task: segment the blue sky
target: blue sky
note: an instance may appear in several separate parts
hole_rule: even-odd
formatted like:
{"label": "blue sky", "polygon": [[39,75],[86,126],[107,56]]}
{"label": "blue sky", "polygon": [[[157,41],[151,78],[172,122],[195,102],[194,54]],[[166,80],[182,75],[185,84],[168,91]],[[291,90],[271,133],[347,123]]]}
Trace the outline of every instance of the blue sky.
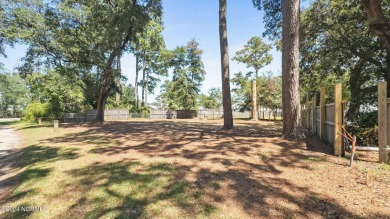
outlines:
{"label": "blue sky", "polygon": [[[168,49],[172,49],[177,46],[186,45],[189,40],[194,39],[198,41],[203,52],[203,60],[206,73],[206,77],[202,87],[202,92],[206,94],[211,87],[221,87],[220,51],[219,44],[219,22],[218,20],[219,0],[163,0],[164,14],[163,20],[165,29],[163,33],[166,43]],[[228,7],[227,11],[229,51],[230,58],[234,57],[235,52],[242,48],[249,39],[254,36],[261,36],[264,30],[262,18],[262,13],[254,8],[251,0],[228,0]],[[24,56],[26,46],[18,46],[13,49],[8,47],[6,51],[8,58],[1,58],[0,60],[9,71],[20,64],[18,60]],[[122,60],[122,69],[125,75],[128,79],[128,83],[134,84],[135,72],[135,58],[131,55],[125,55]],[[274,59],[272,63],[261,70],[263,71],[272,71],[275,75],[280,74],[281,68],[281,53],[273,49],[272,54]],[[231,60],[230,63],[230,69],[231,77],[235,73],[240,71],[244,72],[251,71],[244,65]],[[150,95],[148,98],[152,103],[160,90],[159,88],[163,81],[170,78],[161,78],[161,82],[155,92],[155,95]]]}

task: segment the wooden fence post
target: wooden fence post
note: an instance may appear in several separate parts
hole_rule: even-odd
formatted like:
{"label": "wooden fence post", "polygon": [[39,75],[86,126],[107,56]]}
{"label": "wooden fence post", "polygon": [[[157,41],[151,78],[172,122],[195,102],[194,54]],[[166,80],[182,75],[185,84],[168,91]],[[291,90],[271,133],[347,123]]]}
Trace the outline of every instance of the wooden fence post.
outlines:
{"label": "wooden fence post", "polygon": [[53,120],[54,130],[55,131],[57,131],[59,127],[59,120]]}
{"label": "wooden fence post", "polygon": [[321,115],[320,119],[321,135],[320,135],[322,140],[326,140],[327,139],[326,126],[326,110],[325,93],[325,88],[321,88],[320,99],[320,115]]}
{"label": "wooden fence post", "polygon": [[388,144],[388,137],[387,135],[388,131],[387,129],[389,128],[387,122],[388,122],[387,113],[387,82],[383,81],[385,82],[380,82],[378,85],[378,132],[379,154],[379,162],[382,163],[387,163],[388,161],[388,156],[387,152],[386,147]]}
{"label": "wooden fence post", "polygon": [[316,134],[318,130],[317,129],[317,121],[316,121],[318,114],[317,116],[316,109],[316,104],[317,106],[316,99],[316,95],[314,95],[312,104],[313,110],[312,126],[312,133]]}
{"label": "wooden fence post", "polygon": [[306,126],[307,130],[311,131],[310,130],[310,124],[309,126],[310,122],[310,104],[308,99],[307,97],[306,104]]}
{"label": "wooden fence post", "polygon": [[338,156],[344,154],[342,148],[343,150],[342,141],[342,134],[341,136],[342,131],[342,127],[343,121],[342,122],[343,117],[342,106],[342,84],[336,84],[335,87],[335,99],[334,97],[335,105],[335,109],[334,114],[335,112],[334,119],[334,129],[335,133],[334,134],[335,138],[334,143],[334,154]]}
{"label": "wooden fence post", "polygon": [[252,90],[252,110],[251,112],[252,116],[251,114],[252,120],[258,121],[256,120],[258,120],[257,111],[257,99],[256,84],[256,80],[252,80],[251,84]]}

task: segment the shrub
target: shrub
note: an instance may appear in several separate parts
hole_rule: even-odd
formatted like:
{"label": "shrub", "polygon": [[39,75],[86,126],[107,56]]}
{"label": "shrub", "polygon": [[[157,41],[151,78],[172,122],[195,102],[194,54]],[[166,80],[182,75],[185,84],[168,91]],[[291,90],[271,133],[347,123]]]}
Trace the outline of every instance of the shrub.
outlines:
{"label": "shrub", "polygon": [[357,141],[358,145],[365,146],[369,146],[378,145],[378,120],[377,111],[374,111],[370,112],[365,112],[359,113],[358,118],[355,124],[347,126],[347,130],[351,133],[357,137]]}
{"label": "shrub", "polygon": [[38,118],[40,117],[44,117],[49,115],[49,105],[46,103],[41,103],[37,101],[36,101],[27,105],[27,106],[24,112],[24,120],[29,121],[34,121]]}
{"label": "shrub", "polygon": [[137,109],[135,108],[132,108],[130,111],[131,113],[140,114],[142,118],[149,118],[150,114],[150,107],[148,106],[144,106]]}

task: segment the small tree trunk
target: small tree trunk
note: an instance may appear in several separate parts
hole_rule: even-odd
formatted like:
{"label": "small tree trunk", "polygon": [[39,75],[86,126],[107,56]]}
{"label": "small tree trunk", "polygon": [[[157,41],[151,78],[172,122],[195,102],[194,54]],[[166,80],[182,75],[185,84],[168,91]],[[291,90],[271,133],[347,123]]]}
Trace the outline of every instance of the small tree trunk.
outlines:
{"label": "small tree trunk", "polygon": [[251,114],[252,120],[258,121],[256,120],[258,120],[257,113],[257,102],[256,104],[257,99],[256,84],[256,80],[253,80],[251,83],[252,87],[251,85],[252,91],[252,110],[251,112],[252,116]]}
{"label": "small tree trunk", "polygon": [[149,86],[147,85],[149,85],[148,81],[149,77],[149,70],[147,70],[146,73],[145,89],[145,97],[144,106],[147,106],[148,105],[147,101],[148,93]]}
{"label": "small tree trunk", "polygon": [[263,105],[262,110],[262,119],[265,120],[265,107]]}
{"label": "small tree trunk", "polygon": [[283,120],[283,133],[282,137],[286,139],[296,139],[303,138],[304,136],[301,126],[301,110],[299,92],[299,20],[300,0],[292,0],[290,1],[282,1],[282,17],[283,21],[282,34],[282,78]]}
{"label": "small tree trunk", "polygon": [[142,96],[141,105],[142,107],[145,106],[145,87],[146,83],[145,85],[146,71],[145,62],[143,62],[143,72],[142,87]]}
{"label": "small tree trunk", "polygon": [[274,121],[276,121],[276,118],[277,110],[278,109],[274,110],[273,114],[274,118]]}
{"label": "small tree trunk", "polygon": [[137,110],[139,108],[139,104],[138,89],[138,82],[139,66],[139,56],[140,55],[136,54],[136,72],[134,88],[134,106]]}
{"label": "small tree trunk", "polygon": [[220,41],[221,59],[222,81],[223,100],[224,118],[224,129],[233,129],[233,118],[231,104],[230,80],[229,65],[228,47],[227,28],[226,16],[227,6],[226,0],[219,0],[219,27]]}

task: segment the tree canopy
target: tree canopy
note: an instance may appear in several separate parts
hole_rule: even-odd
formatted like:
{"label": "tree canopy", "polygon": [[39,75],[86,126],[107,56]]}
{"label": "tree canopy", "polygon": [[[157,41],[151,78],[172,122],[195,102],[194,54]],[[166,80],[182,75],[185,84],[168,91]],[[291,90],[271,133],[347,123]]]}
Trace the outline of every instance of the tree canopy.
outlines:
{"label": "tree canopy", "polygon": [[199,94],[201,86],[205,76],[204,66],[201,57],[203,51],[199,49],[199,43],[194,40],[190,40],[186,46],[180,46],[173,50],[170,64],[172,67],[173,76],[171,81],[166,81],[162,87],[162,93],[160,97],[160,100],[171,109],[195,109],[197,102],[197,95]]}
{"label": "tree canopy", "polygon": [[260,37],[252,37],[247,43],[244,47],[244,48],[236,52],[236,56],[232,59],[240,63],[243,63],[247,65],[247,68],[253,68],[255,72],[255,78],[259,77],[258,76],[259,70],[265,66],[271,63],[272,59],[273,59],[271,54],[269,54],[269,52],[272,48],[272,46],[267,44],[262,41]]}
{"label": "tree canopy", "polygon": [[75,1],[71,0],[59,1],[46,1],[36,0],[32,1],[18,0],[13,0],[1,5],[6,11],[7,23],[11,28],[18,36],[20,41],[29,45],[27,53],[20,71],[25,74],[31,73],[43,64],[48,68],[53,68],[64,74],[75,74],[82,77],[84,72],[94,72],[98,75],[99,95],[97,99],[97,119],[103,121],[102,111],[104,107],[104,102],[108,96],[115,76],[115,59],[123,53],[129,46],[129,42],[135,39],[137,33],[141,32],[151,18],[160,16],[162,8],[160,0],[153,0],[138,1],[134,0],[102,1]]}

